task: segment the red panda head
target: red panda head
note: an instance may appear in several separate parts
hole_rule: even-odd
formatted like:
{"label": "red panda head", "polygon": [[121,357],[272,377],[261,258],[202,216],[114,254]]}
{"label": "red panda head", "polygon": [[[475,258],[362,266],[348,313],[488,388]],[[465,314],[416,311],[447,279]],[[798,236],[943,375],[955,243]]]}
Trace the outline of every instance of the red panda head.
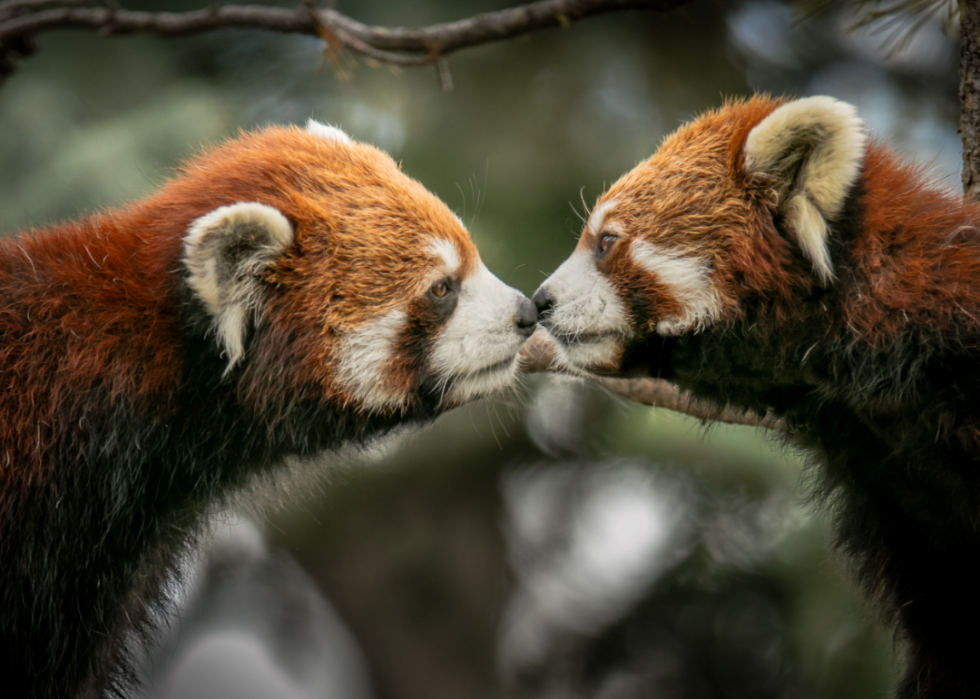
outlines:
{"label": "red panda head", "polygon": [[611,375],[648,372],[669,374],[666,357],[658,359],[680,337],[690,337],[742,317],[752,299],[786,299],[802,288],[819,288],[832,283],[835,274],[828,247],[828,227],[838,218],[855,183],[865,151],[864,127],[851,106],[823,96],[787,101],[759,97],[733,103],[701,117],[669,136],[656,154],[626,174],[598,199],[573,254],[545,281],[534,296],[544,326],[557,341],[560,359],[574,370]]}
{"label": "red panda head", "polygon": [[224,374],[239,373],[258,395],[261,386],[297,389],[318,386],[323,395],[359,412],[401,416],[425,403],[440,411],[509,386],[516,376],[520,348],[533,329],[537,317],[530,301],[495,277],[485,267],[463,224],[439,199],[406,175],[385,152],[352,140],[343,131],[311,121],[307,128],[271,128],[247,135],[204,153],[186,166],[183,175],[145,205],[159,216],[160,210],[183,217],[174,224],[183,227],[183,274],[216,350],[221,353]]}

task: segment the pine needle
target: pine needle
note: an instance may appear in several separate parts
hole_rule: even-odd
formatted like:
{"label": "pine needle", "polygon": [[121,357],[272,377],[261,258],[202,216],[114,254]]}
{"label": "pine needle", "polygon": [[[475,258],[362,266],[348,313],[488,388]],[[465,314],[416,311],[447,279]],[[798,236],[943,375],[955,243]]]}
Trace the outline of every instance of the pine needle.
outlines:
{"label": "pine needle", "polygon": [[956,26],[959,22],[959,9],[957,0],[799,0],[795,5],[801,20],[806,21],[840,8],[850,11],[854,16],[854,20],[847,30],[854,31],[865,29],[885,35],[883,47],[886,51],[897,51],[905,48],[918,32],[935,18],[939,18],[948,26]]}

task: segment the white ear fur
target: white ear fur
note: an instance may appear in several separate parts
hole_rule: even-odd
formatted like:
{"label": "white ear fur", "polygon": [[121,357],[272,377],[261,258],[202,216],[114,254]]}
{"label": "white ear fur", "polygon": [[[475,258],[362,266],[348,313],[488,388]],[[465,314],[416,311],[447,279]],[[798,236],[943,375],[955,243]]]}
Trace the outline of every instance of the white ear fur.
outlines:
{"label": "white ear fur", "polygon": [[213,318],[212,324],[218,339],[228,358],[226,373],[240,360],[244,352],[244,334],[248,317],[258,310],[260,296],[259,275],[286,250],[293,240],[293,230],[287,219],[275,208],[257,203],[238,203],[218,208],[195,220],[189,228],[184,240],[184,263],[188,273],[188,284]]}
{"label": "white ear fur", "polygon": [[834,276],[827,244],[828,232],[827,223],[839,214],[849,191],[858,177],[866,139],[863,124],[853,106],[825,96],[818,96],[795,100],[776,109],[750,132],[745,145],[745,169],[750,172],[765,174],[775,179],[780,196],[780,207],[788,227],[794,235],[803,252],[813,263],[816,274],[823,283],[829,283]]}
{"label": "white ear fur", "polygon": [[341,129],[337,127],[321,123],[309,117],[306,127],[307,132],[325,139],[347,144],[354,143],[353,139]]}

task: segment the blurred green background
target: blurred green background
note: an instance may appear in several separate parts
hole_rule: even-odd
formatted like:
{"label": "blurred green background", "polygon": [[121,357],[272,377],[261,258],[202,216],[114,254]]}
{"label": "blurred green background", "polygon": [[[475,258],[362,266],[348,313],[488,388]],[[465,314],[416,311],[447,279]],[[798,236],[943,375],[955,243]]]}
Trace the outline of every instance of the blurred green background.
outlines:
{"label": "blurred green background", "polygon": [[[279,486],[274,506],[248,532],[267,541],[259,559],[232,546],[195,565],[186,594],[185,631],[173,620],[162,654],[148,659],[147,696],[272,696],[260,682],[241,683],[258,666],[279,685],[275,695],[438,699],[454,697],[884,697],[898,670],[896,646],[848,575],[846,562],[831,552],[830,508],[810,500],[806,460],[758,429],[703,425],[678,414],[627,403],[581,381],[535,376],[511,394],[456,411],[422,432],[401,435],[369,451],[325,459],[320,488]],[[784,3],[696,1],[672,13],[618,13],[453,55],[449,58],[455,89],[445,93],[432,69],[396,71],[359,65],[347,84],[337,81],[316,39],[231,29],[191,38],[113,37],[65,30],[40,36],[39,51],[0,87],[0,230],[7,234],[101,209],[150,193],[198,147],[265,124],[319,119],[385,149],[462,216],[492,272],[529,295],[575,246],[583,204],[652,151],[675,126],[730,96],[752,93],[831,94],[856,104],[872,130],[958,189],[956,42],[938,18],[912,34],[906,21],[851,32],[853,16],[840,11],[804,22]],[[509,6],[507,2],[371,0],[337,7],[360,21],[386,25],[425,25]],[[261,663],[202,663],[204,640],[217,629],[237,629]],[[127,9],[195,9],[202,3],[126,1]]]}

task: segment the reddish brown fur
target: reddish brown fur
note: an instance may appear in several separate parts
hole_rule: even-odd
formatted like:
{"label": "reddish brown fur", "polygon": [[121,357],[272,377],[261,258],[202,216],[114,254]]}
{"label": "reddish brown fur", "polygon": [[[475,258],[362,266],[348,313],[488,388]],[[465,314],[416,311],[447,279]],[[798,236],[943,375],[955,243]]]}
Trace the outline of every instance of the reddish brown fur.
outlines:
{"label": "reddish brown fur", "polygon": [[[191,161],[157,194],[121,209],[0,242],[0,637],[0,672],[11,687],[23,686],[30,698],[95,697],[126,689],[126,658],[134,649],[129,635],[142,629],[176,558],[212,506],[259,471],[271,471],[287,460],[373,439],[405,423],[428,421],[446,409],[431,371],[423,373],[418,355],[387,368],[384,380],[407,391],[397,407],[367,407],[338,381],[340,337],[399,306],[409,307],[447,272],[430,246],[438,238],[454,245],[460,262],[455,284],[479,269],[478,253],[460,222],[437,198],[402,173],[389,157],[370,146],[339,142],[295,128],[270,128],[207,150]],[[245,202],[258,203],[281,211],[293,229],[292,242],[268,265],[228,269],[255,297],[260,308],[242,322],[242,362],[234,364],[214,331],[215,313],[191,281],[185,240],[193,222],[219,208]],[[423,354],[444,326],[433,324],[417,349]],[[526,315],[513,319],[524,332],[534,322]],[[245,237],[228,243],[256,254]],[[231,260],[239,249],[220,252]],[[246,276],[264,269],[261,280]]]}
{"label": "reddish brown fur", "polygon": [[[737,313],[739,297],[747,291],[773,293],[788,300],[800,284],[801,269],[793,263],[793,252],[789,242],[768,227],[754,203],[767,195],[763,183],[749,182],[741,167],[744,160],[741,148],[747,133],[781,102],[757,97],[744,102],[734,102],[704,115],[667,137],[655,154],[618,180],[600,199],[598,205],[613,200],[619,202],[606,217],[606,223],[618,223],[626,239],[637,237],[663,243],[665,247],[708,258],[714,264],[714,273],[726,310]],[[618,276],[613,268],[616,260],[628,257],[626,245],[620,245],[607,262],[608,276],[623,285],[650,284],[654,281],[631,265],[622,269],[640,273],[640,281],[634,275]],[[661,317],[674,313],[680,304],[664,289],[657,289],[656,315],[646,320],[651,329]]]}
{"label": "reddish brown fur", "polygon": [[[26,484],[45,476],[43,447],[50,438],[44,426],[57,423],[61,412],[80,408],[72,403],[98,383],[107,383],[113,399],[123,396],[139,404],[150,404],[172,388],[181,364],[174,312],[163,303],[172,282],[174,260],[179,258],[180,236],[170,241],[154,233],[152,220],[144,216],[103,215],[81,223],[65,225],[25,238],[0,242],[0,294],[12,301],[0,316],[0,363],[4,368],[5,389],[19,398],[2,402],[0,409],[0,441],[6,452],[0,459],[0,499],[9,492],[15,482]],[[135,239],[119,234],[130,229],[141,232]],[[130,271],[138,264],[144,275],[135,279]],[[23,316],[20,308],[33,306],[35,310]],[[89,303],[97,310],[88,313]],[[30,300],[45,299],[41,305]],[[18,257],[30,265],[18,264]]]}
{"label": "reddish brown fur", "polygon": [[[163,193],[159,208],[206,212],[226,203],[245,200],[241,192],[249,192],[250,199],[278,208],[293,224],[299,254],[289,256],[269,274],[269,280],[293,292],[284,294],[266,319],[286,331],[298,318],[323,330],[320,336],[305,338],[312,346],[302,349],[310,374],[316,376],[330,396],[345,392],[331,382],[335,373],[334,336],[391,310],[398,303],[422,292],[433,280],[419,277],[419,270],[434,266],[423,261],[438,262],[427,249],[437,234],[455,243],[461,264],[459,274],[463,278],[475,269],[479,256],[467,233],[446,206],[420,184],[404,176],[387,155],[364,144],[355,149],[340,147],[297,128],[272,130],[243,136],[233,147],[209,152],[206,161],[186,167],[186,177]],[[228,178],[229,198],[199,202],[202,179],[211,183],[219,172],[222,180]],[[269,161],[271,178],[248,164]],[[343,280],[344,295],[337,294],[337,280]],[[371,309],[375,315],[365,316],[365,309]]]}
{"label": "reddish brown fur", "polygon": [[[112,395],[153,405],[171,392],[179,378],[181,359],[171,292],[178,269],[183,236],[192,221],[216,208],[241,201],[256,201],[279,209],[295,227],[296,250],[271,271],[268,279],[281,289],[262,320],[276,330],[267,334],[269,366],[249,366],[252,386],[318,381],[327,395],[345,397],[344,390],[334,384],[334,334],[367,321],[366,308],[380,316],[398,302],[422,292],[432,280],[418,277],[431,255],[426,247],[436,233],[456,243],[463,278],[475,268],[479,256],[467,233],[451,212],[419,183],[404,176],[387,155],[369,146],[342,147],[297,128],[276,128],[249,135],[201,154],[158,194],[126,208],[0,243],[0,295],[37,307],[29,319],[10,311],[0,313],[0,366],[4,366],[8,389],[23,397],[0,405],[0,441],[10,453],[0,456],[0,480],[28,482],[42,476],[44,424],[98,381],[110,383]],[[265,409],[266,390],[258,390],[248,396],[257,411]],[[289,375],[280,375],[282,356],[291,356]],[[160,419],[177,406],[156,405]],[[296,336],[296,326],[319,330]],[[344,297],[337,295],[337,279],[343,279]],[[259,376],[263,370],[275,372],[275,378]],[[25,277],[24,268],[38,271]],[[30,300],[44,298],[40,306]]]}
{"label": "reddish brown fur", "polygon": [[854,249],[860,272],[869,282],[848,306],[848,319],[865,341],[873,344],[899,333],[906,323],[924,324],[935,331],[978,326],[972,310],[980,303],[980,262],[974,242],[980,229],[980,205],[963,203],[958,196],[932,185],[921,168],[901,164],[892,152],[874,143],[866,156],[862,180],[864,185],[865,228]]}
{"label": "reddish brown fur", "polygon": [[[755,96],[704,115],[666,139],[658,152],[614,184],[599,202],[617,202],[604,214],[605,230],[620,238],[596,263],[627,306],[631,331],[614,372],[641,369],[672,378],[696,396],[783,417],[791,440],[812,450],[822,465],[823,490],[834,497],[841,548],[855,557],[862,579],[907,640],[907,673],[898,690],[901,698],[974,697],[980,690],[972,631],[980,622],[980,601],[971,582],[980,563],[980,539],[975,532],[980,493],[980,207],[931,182],[921,167],[905,164],[889,149],[874,141],[867,143],[857,180],[829,224],[827,243],[835,278],[822,282],[781,216],[779,182],[746,171],[744,147],[750,131],[785,101]],[[630,241],[637,237],[688,259],[708,260],[711,281],[724,309],[711,324],[667,339],[652,333],[658,320],[676,313],[679,300],[650,273],[630,263]],[[597,243],[585,233],[580,244],[590,251]]]}
{"label": "reddish brown fur", "polygon": [[[714,278],[729,314],[739,314],[740,301],[753,294],[787,303],[815,283],[808,271],[810,263],[799,255],[793,242],[773,228],[771,214],[776,199],[765,181],[745,175],[743,145],[748,132],[784,101],[758,96],[748,100],[732,102],[695,120],[668,137],[656,154],[617,181],[598,202],[620,201],[605,222],[620,224],[627,237],[642,237],[688,254],[703,255],[712,261]],[[964,204],[957,196],[932,184],[921,167],[904,164],[890,149],[872,141],[868,148],[862,175],[864,218],[863,233],[854,251],[861,270],[872,282],[848,307],[848,322],[868,344],[898,332],[905,317],[894,313],[895,308],[917,315],[936,329],[964,322],[958,315],[980,301],[980,266],[971,246],[951,245],[980,223],[980,206]],[[623,259],[627,246],[620,246],[622,252],[605,261],[606,275],[624,285],[655,284]],[[652,324],[661,316],[676,312],[676,302],[660,288],[649,291],[659,299],[657,317],[648,319]],[[592,237],[584,232],[579,245]]]}

